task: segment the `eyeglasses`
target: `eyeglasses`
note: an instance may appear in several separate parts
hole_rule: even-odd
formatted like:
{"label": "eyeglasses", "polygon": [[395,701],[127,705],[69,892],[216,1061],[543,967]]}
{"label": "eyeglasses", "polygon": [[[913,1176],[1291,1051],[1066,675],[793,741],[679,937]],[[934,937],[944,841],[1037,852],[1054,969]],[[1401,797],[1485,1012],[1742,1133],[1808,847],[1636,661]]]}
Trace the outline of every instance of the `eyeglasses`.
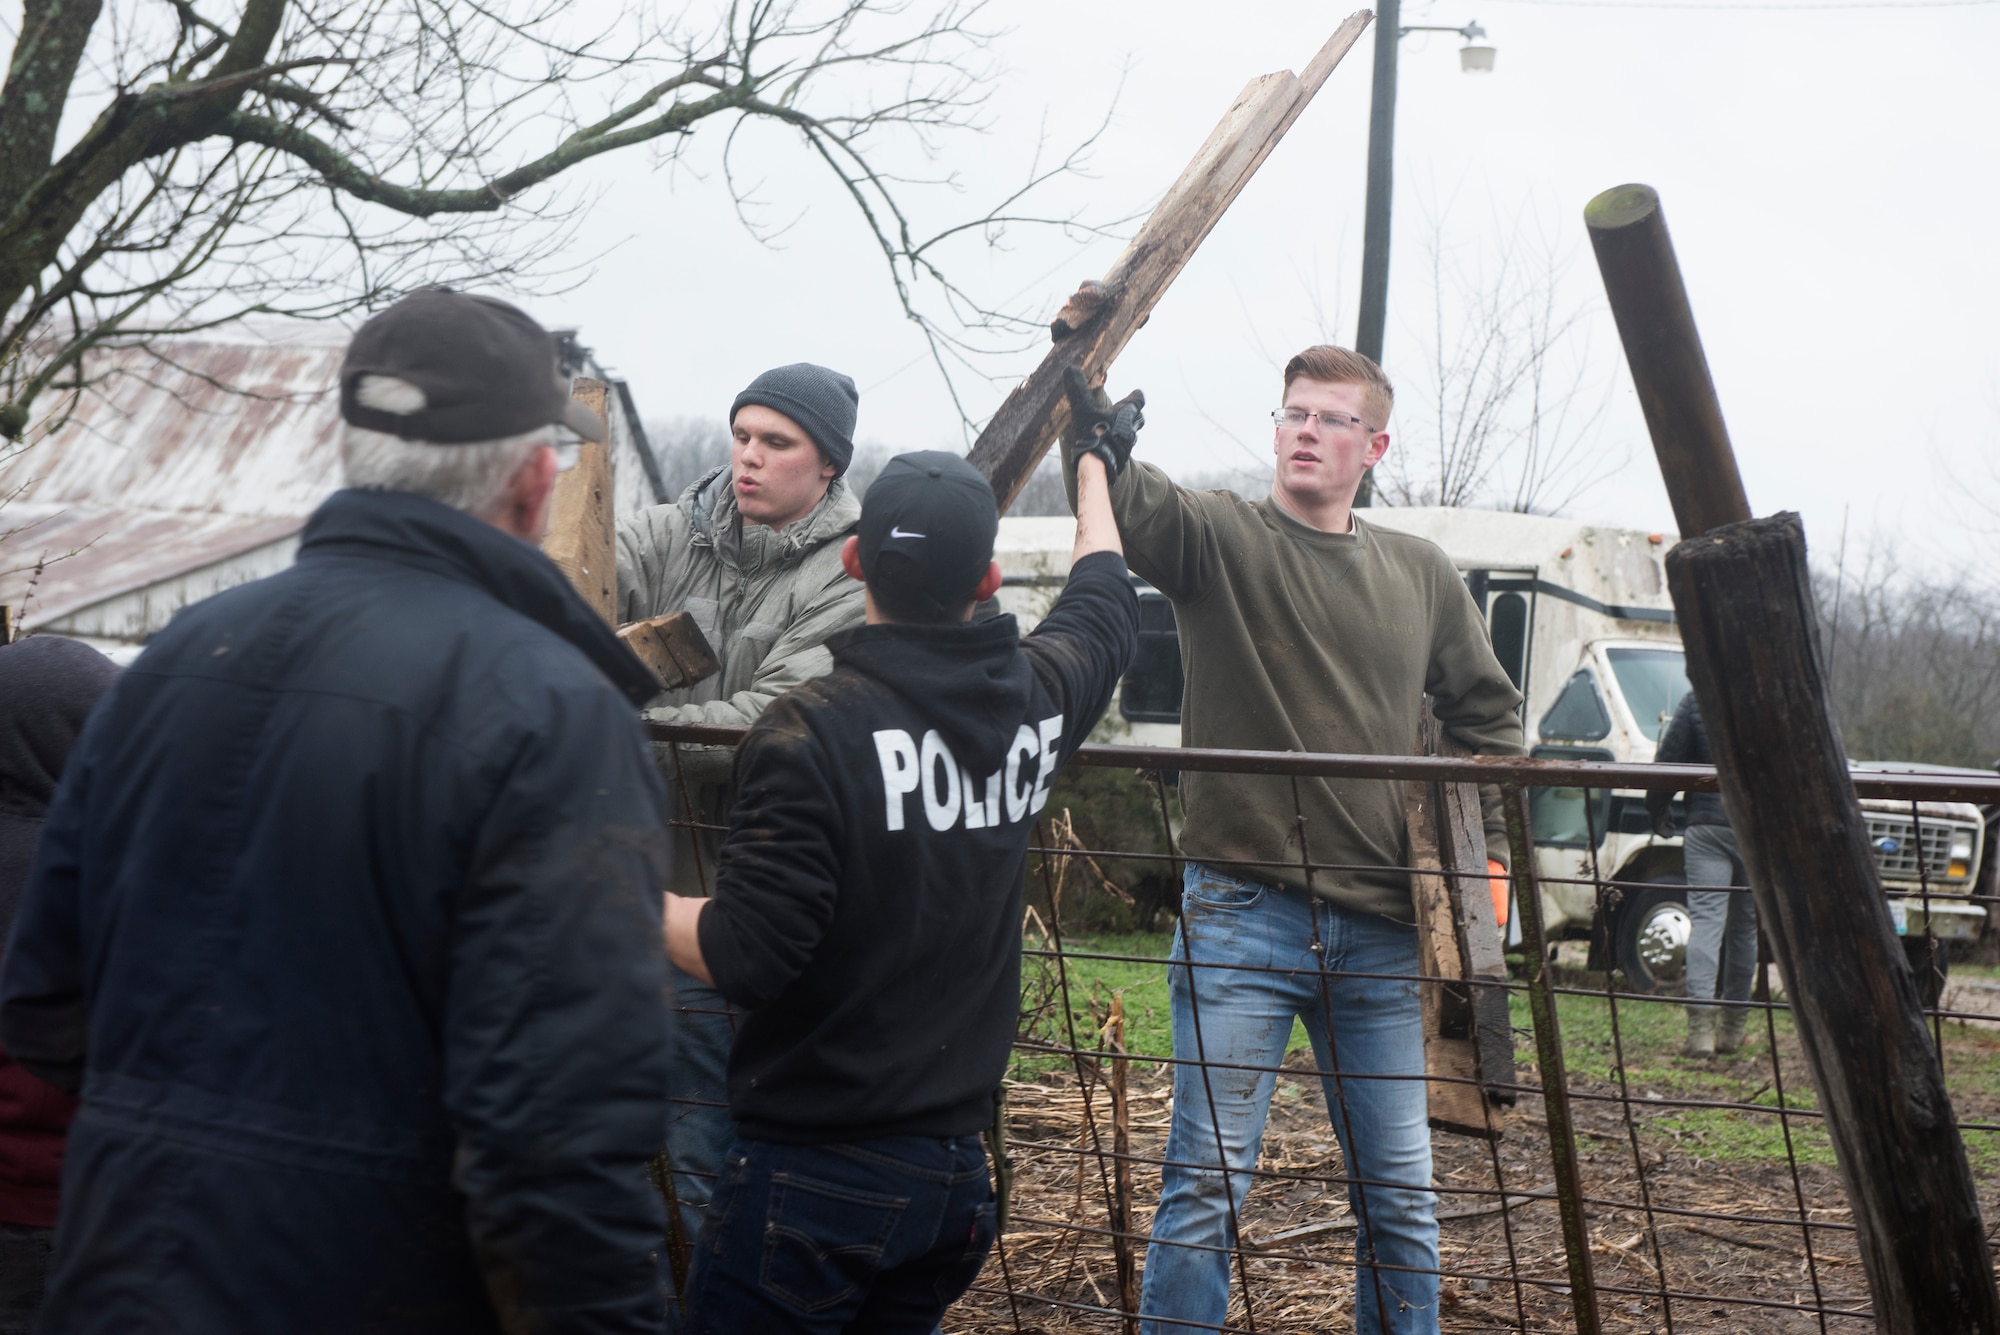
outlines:
{"label": "eyeglasses", "polygon": [[1375,430],[1362,419],[1351,414],[1334,411],[1312,412],[1294,407],[1274,410],[1271,415],[1274,422],[1279,426],[1296,431],[1304,427],[1309,420],[1317,418],[1323,427],[1335,431],[1351,427],[1358,427],[1372,434]]}

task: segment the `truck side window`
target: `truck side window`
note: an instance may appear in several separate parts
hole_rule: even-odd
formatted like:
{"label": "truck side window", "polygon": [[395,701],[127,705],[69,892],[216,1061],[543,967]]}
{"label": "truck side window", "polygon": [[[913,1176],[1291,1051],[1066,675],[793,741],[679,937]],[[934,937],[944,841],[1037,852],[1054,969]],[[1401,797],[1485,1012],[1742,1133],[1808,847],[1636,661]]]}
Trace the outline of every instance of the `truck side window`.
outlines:
{"label": "truck side window", "polygon": [[1145,590],[1139,593],[1139,626],[1137,651],[1119,691],[1119,713],[1130,722],[1180,723],[1184,678],[1175,619],[1170,601],[1157,591]]}
{"label": "truck side window", "polygon": [[1608,737],[1613,726],[1600,690],[1591,671],[1585,667],[1574,673],[1540,723],[1539,732],[1544,741],[1597,741]]}
{"label": "truck side window", "polygon": [[1519,592],[1503,592],[1494,598],[1490,618],[1491,641],[1497,659],[1516,688],[1523,689],[1528,629],[1528,602]]}
{"label": "truck side window", "polygon": [[[1614,795],[1610,789],[1587,789],[1576,787],[1536,787],[1530,791],[1530,821],[1536,845],[1578,849],[1590,847],[1592,834],[1600,845],[1610,831]],[[1613,752],[1599,748],[1539,745],[1531,750],[1534,758],[1613,762]]]}

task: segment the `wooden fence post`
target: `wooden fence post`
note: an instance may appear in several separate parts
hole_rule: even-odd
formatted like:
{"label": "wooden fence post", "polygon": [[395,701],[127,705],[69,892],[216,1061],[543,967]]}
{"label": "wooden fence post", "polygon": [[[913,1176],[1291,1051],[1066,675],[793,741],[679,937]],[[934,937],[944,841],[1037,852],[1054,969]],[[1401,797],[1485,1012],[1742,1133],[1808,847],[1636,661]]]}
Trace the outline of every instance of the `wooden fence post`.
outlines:
{"label": "wooden fence post", "polygon": [[[607,622],[615,623],[616,585],[612,470],[607,442],[583,442],[576,465],[559,475],[551,501],[548,532],[541,546],[583,597]],[[573,383],[573,396],[608,424],[606,381],[579,376]]]}
{"label": "wooden fence post", "polygon": [[1751,519],[1656,195],[1646,186],[1625,186],[1596,197],[1584,215],[1684,538],[1665,558],[1669,583],[1728,816],[1742,851],[1760,921],[1783,975],[1795,1023],[1826,1117],[1853,1215],[1879,1330],[1894,1335],[2000,1331],[2000,1305],[1973,1182],[1910,969],[1896,938],[1827,692],[1801,523],[1795,514]]}
{"label": "wooden fence post", "polygon": [[[1497,1140],[1504,1134],[1505,1109],[1517,1103],[1517,1074],[1502,941],[1488,886],[1487,859],[1478,791],[1475,785],[1418,781],[1406,786],[1406,807],[1421,973],[1434,980],[1421,987],[1430,1126],[1455,1133]],[[1421,730],[1426,755],[1465,756],[1471,752],[1437,725],[1426,697]]]}

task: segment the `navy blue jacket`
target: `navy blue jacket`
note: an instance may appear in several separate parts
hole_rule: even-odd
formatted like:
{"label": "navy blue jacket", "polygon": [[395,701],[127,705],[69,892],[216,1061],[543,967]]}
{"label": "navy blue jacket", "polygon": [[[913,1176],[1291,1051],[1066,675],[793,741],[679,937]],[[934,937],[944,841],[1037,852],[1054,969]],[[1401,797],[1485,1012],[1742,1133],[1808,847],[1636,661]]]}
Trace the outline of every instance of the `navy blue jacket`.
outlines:
{"label": "navy blue jacket", "polygon": [[[1695,693],[1690,689],[1682,697],[1655,753],[1655,763],[1714,764]],[[1684,826],[1705,825],[1727,827],[1729,823],[1720,793],[1692,792],[1686,795]],[[1665,810],[1672,793],[1649,793],[1648,811]]]}
{"label": "navy blue jacket", "polygon": [[663,1325],[663,1209],[646,1167],[664,1141],[668,1014],[658,892],[668,872],[660,789],[633,706],[657,688],[538,550],[486,524],[409,493],[342,491],[308,522],[294,568],[188,608],[155,638],[91,717],[54,801],[0,979],[0,1034],[22,1065],[83,1091],[70,1142],[44,1332],[657,1332]]}

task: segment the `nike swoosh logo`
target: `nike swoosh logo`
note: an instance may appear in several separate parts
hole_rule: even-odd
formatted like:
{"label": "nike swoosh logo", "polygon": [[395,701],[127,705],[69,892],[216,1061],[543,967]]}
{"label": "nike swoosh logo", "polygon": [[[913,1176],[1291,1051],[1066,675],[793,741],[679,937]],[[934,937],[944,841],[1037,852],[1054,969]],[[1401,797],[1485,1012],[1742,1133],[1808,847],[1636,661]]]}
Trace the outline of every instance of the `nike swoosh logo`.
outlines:
{"label": "nike swoosh logo", "polygon": [[924,539],[926,535],[919,533],[905,531],[893,526],[888,536],[892,539],[912,538],[917,539]]}

